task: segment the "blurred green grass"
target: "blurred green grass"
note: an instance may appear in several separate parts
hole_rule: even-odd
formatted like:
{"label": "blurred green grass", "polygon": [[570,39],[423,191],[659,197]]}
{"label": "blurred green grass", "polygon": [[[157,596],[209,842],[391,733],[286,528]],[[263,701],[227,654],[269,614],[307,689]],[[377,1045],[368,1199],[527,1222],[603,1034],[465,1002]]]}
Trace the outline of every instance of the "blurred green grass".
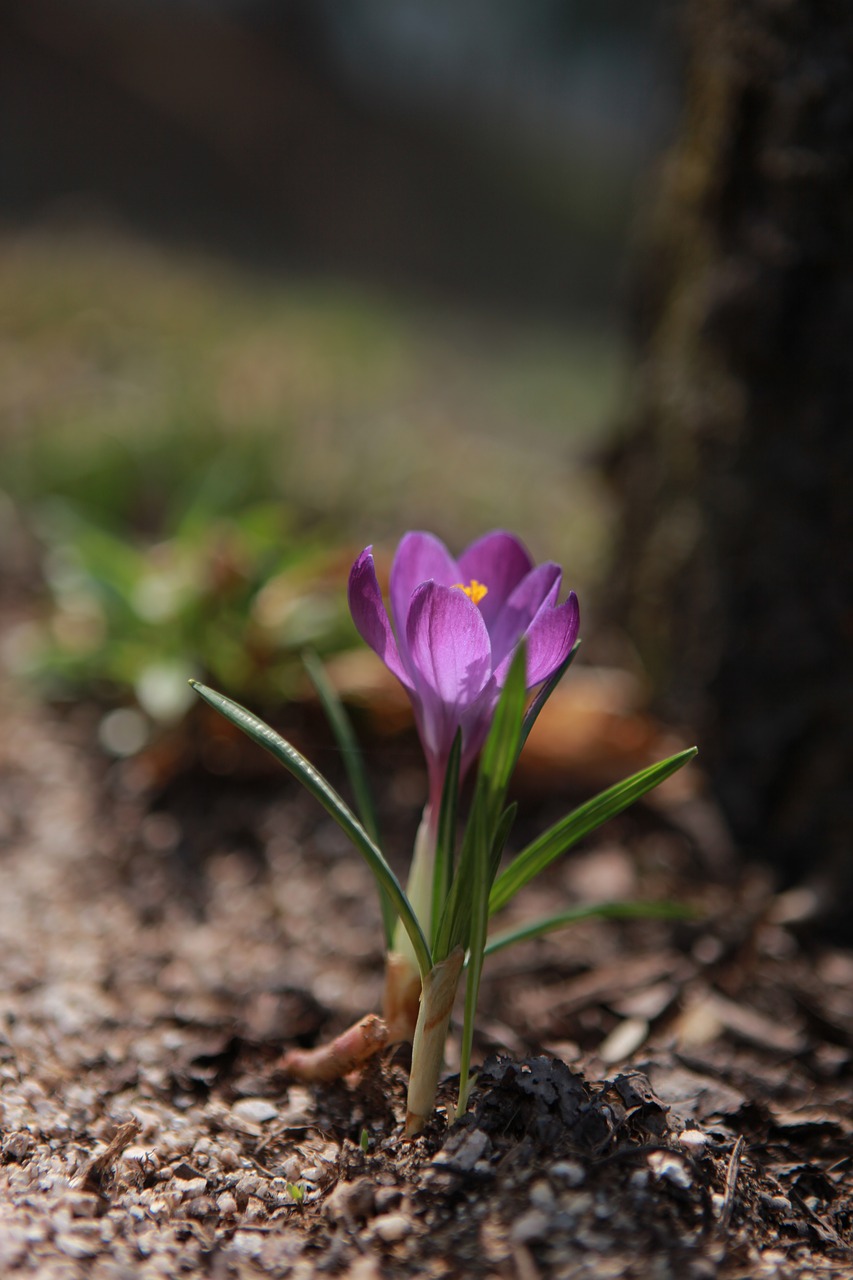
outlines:
{"label": "blurred green grass", "polygon": [[[266,579],[332,549],[395,541],[407,527],[431,528],[457,548],[489,527],[507,526],[525,538],[535,556],[563,562],[567,583],[587,593],[602,572],[608,548],[609,507],[592,458],[613,415],[620,390],[621,350],[614,334],[582,325],[560,326],[383,296],[346,281],[313,278],[265,279],[201,257],[160,250],[116,233],[32,233],[0,236],[0,487],[28,514],[48,545],[47,587],[61,596],[63,575],[56,572],[56,550],[75,546],[76,566],[106,534],[120,562],[122,541],[146,556],[169,541],[185,575],[202,574],[212,551],[177,555],[174,543],[198,548],[222,522],[255,522],[254,558],[228,631],[236,648],[240,611],[250,611]],[[87,657],[86,678],[129,625],[123,605]],[[207,607],[168,649],[191,648],[215,621]],[[341,618],[329,613],[330,645],[344,643]],[[157,618],[133,642],[157,646]],[[113,662],[112,678],[122,684],[122,666]]]}

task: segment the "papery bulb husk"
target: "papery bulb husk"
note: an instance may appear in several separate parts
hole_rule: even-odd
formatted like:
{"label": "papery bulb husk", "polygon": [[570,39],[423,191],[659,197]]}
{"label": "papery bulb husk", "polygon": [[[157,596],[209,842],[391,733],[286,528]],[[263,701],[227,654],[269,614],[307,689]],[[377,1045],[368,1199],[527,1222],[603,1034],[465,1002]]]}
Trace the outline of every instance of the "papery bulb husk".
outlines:
{"label": "papery bulb husk", "polygon": [[422,983],[418,969],[412,965],[410,956],[393,950],[386,955],[385,980],[383,995],[383,1019],[388,1029],[388,1043],[413,1043],[419,1012]]}
{"label": "papery bulb husk", "polygon": [[293,1049],[284,1054],[279,1064],[280,1069],[291,1079],[307,1083],[330,1082],[340,1079],[361,1067],[372,1057],[383,1049],[388,1042],[388,1033],[384,1021],[374,1014],[364,1017],[331,1042],[312,1049]]}
{"label": "papery bulb husk", "polygon": [[445,960],[434,966],[424,981],[417,1024],[414,1036],[412,1064],[408,1094],[405,1135],[412,1138],[422,1130],[433,1109],[443,1060],[448,1029],[464,960],[464,949],[459,945]]}

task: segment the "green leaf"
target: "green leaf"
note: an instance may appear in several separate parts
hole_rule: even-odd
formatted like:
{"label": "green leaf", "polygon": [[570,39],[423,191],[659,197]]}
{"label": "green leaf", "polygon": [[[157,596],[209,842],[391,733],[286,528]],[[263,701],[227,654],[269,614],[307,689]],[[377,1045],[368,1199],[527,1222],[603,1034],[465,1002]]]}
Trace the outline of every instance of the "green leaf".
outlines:
{"label": "green leaf", "polygon": [[503,812],[497,825],[492,844],[490,860],[489,884],[490,889],[496,875],[505,846],[516,817],[518,809],[518,802],[513,801]]}
{"label": "green leaf", "polygon": [[355,797],[358,814],[365,829],[377,846],[381,843],[377,817],[363,759],[351,721],[343,703],[327,674],[324,666],[314,651],[307,650],[301,655],[304,665],[320,701],[341,752],[349,781]]}
{"label": "green leaf", "polygon": [[489,956],[512,945],[539,937],[582,920],[593,918],[608,919],[689,919],[697,914],[693,909],[674,902],[661,901],[657,902],[617,902],[603,903],[573,908],[554,916],[542,918],[536,921],[490,938],[485,947],[485,956]]}
{"label": "green leaf", "polygon": [[478,773],[475,797],[482,792],[491,828],[504,806],[505,794],[520,751],[526,696],[526,654],[524,645],[520,644],[509,671],[481,757]]}
{"label": "green leaf", "polygon": [[[324,710],[341,753],[362,825],[375,845],[382,846],[376,813],[363,759],[350,718],[319,657],[309,649],[302,654],[302,660]],[[390,948],[396,917],[396,912],[384,888],[380,884],[380,899],[386,943]]]}
{"label": "green leaf", "polygon": [[190,684],[205,701],[254,741],[272,754],[320,803],[335,820],[365,859],[378,883],[387,894],[409,935],[422,978],[433,968],[430,949],[405,893],[383,855],[343,800],[322,775],[289,743],[274,730],[248,710],[219,693],[191,679]]}
{"label": "green leaf", "polygon": [[541,711],[573,661],[579,649],[581,641],[577,640],[567,657],[538,692],[525,714],[519,752],[523,749],[529,735]]}
{"label": "green leaf", "polygon": [[456,734],[448,761],[442,794],[433,871],[432,902],[431,920],[432,924],[432,943],[434,947],[443,909],[451,889],[454,868],[462,736],[461,729]]}
{"label": "green leaf", "polygon": [[544,833],[522,851],[496,880],[490,897],[490,913],[494,914],[505,906],[521,888],[579,840],[638,799],[674,773],[697,754],[697,748],[692,747],[662,761],[609,788],[575,810]]}
{"label": "green leaf", "polygon": [[[475,846],[475,833],[482,830],[489,850],[493,845],[504,803],[507,788],[517,757],[524,711],[526,662],[524,647],[520,646],[511,666],[496,709],[492,725],[481,755],[473,801],[460,856],[449,895],[436,933],[434,950],[436,962],[447,956],[458,945],[469,946],[468,934],[474,908],[474,898],[479,889],[478,852]],[[486,861],[486,884],[491,884],[491,866]]]}
{"label": "green leaf", "polygon": [[481,806],[472,813],[472,845],[474,852],[472,870],[473,882],[471,898],[471,913],[468,934],[468,952],[464,1015],[461,1041],[459,1094],[456,1112],[457,1119],[465,1112],[472,1082],[470,1072],[475,1016],[483,965],[489,917],[489,892],[491,881],[490,867],[494,840],[485,826],[486,814]]}

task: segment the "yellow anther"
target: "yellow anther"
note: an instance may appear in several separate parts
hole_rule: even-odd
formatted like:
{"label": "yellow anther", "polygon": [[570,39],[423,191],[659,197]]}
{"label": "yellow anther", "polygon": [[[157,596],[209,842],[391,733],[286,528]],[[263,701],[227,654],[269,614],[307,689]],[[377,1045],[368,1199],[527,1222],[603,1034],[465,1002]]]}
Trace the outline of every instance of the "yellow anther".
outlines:
{"label": "yellow anther", "polygon": [[474,604],[479,604],[488,592],[488,588],[473,578],[468,586],[461,583],[452,584],[454,588],[460,589],[471,599]]}

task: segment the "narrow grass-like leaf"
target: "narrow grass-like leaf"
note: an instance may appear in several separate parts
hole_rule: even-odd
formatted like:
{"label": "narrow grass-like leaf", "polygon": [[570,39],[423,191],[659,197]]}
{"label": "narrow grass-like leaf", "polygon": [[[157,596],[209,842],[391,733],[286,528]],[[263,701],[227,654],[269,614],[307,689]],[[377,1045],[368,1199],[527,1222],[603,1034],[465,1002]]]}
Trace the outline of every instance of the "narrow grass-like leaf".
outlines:
{"label": "narrow grass-like leaf", "polygon": [[302,653],[302,660],[320,701],[341,752],[347,775],[355,798],[357,812],[363,826],[375,844],[380,845],[381,841],[375,807],[362,756],[351,720],[341,699],[328,676],[324,666],[315,652],[308,650]]}
{"label": "narrow grass-like leaf", "polygon": [[505,906],[521,888],[579,840],[606,821],[620,812],[674,773],[696,755],[697,750],[694,746],[656,764],[609,788],[575,810],[544,833],[523,850],[495,882],[490,898],[490,913],[494,914]]}
{"label": "narrow grass-like leaf", "polygon": [[496,876],[505,845],[515,820],[518,809],[518,803],[514,800],[504,811],[496,827],[491,849],[489,873],[489,886],[490,890]]}
{"label": "narrow grass-like leaf", "polygon": [[503,807],[507,787],[518,758],[523,729],[524,709],[526,698],[526,660],[525,647],[521,643],[511,665],[482,754],[478,772],[476,791],[487,792],[488,815],[493,825]]}
{"label": "narrow grass-like leaf", "polygon": [[468,949],[464,1015],[461,1043],[459,1093],[456,1114],[457,1120],[465,1111],[471,1086],[470,1069],[475,1017],[483,965],[489,917],[490,864],[492,859],[490,832],[485,828],[485,811],[480,807],[473,815],[472,843],[474,854],[472,870],[473,884],[471,899],[471,913],[468,934]]}
{"label": "narrow grass-like leaf", "polygon": [[449,895],[453,879],[455,852],[462,736],[460,728],[455,737],[448,760],[442,795],[438,826],[433,874],[431,922],[432,926],[431,942],[434,947],[443,909]]}
{"label": "narrow grass-like leaf", "polygon": [[579,649],[581,641],[577,640],[566,658],[539,691],[531,703],[525,714],[519,750],[520,754],[541,711],[573,661]]}
{"label": "narrow grass-like leaf", "polygon": [[[340,751],[355,801],[356,809],[362,825],[375,845],[381,847],[381,838],[374,804],[363,759],[350,718],[319,657],[311,649],[302,653],[303,662],[327,718]],[[390,948],[396,917],[396,912],[384,888],[380,885],[380,900],[386,944]]]}
{"label": "narrow grass-like leaf", "polygon": [[335,820],[365,859],[378,883],[387,894],[409,935],[422,977],[433,967],[430,949],[405,893],[383,855],[343,800],[322,775],[289,743],[274,730],[248,710],[219,693],[193,680],[189,683],[205,701],[254,741],[273,755],[320,803]]}
{"label": "narrow grass-like leaf", "polygon": [[582,920],[593,918],[606,919],[689,919],[697,914],[694,910],[676,902],[629,902],[600,903],[573,908],[553,916],[544,918],[491,937],[485,945],[485,957],[513,945],[539,937]]}
{"label": "narrow grass-like leaf", "polygon": [[[468,931],[473,909],[473,896],[477,890],[476,872],[477,852],[474,843],[474,832],[483,828],[487,845],[491,848],[499,818],[503,809],[507,786],[517,757],[525,699],[525,655],[521,646],[510,668],[480,760],[473,800],[458,864],[435,938],[435,957],[438,962],[459,945],[468,946]],[[487,863],[486,875],[490,879],[490,868]]]}

